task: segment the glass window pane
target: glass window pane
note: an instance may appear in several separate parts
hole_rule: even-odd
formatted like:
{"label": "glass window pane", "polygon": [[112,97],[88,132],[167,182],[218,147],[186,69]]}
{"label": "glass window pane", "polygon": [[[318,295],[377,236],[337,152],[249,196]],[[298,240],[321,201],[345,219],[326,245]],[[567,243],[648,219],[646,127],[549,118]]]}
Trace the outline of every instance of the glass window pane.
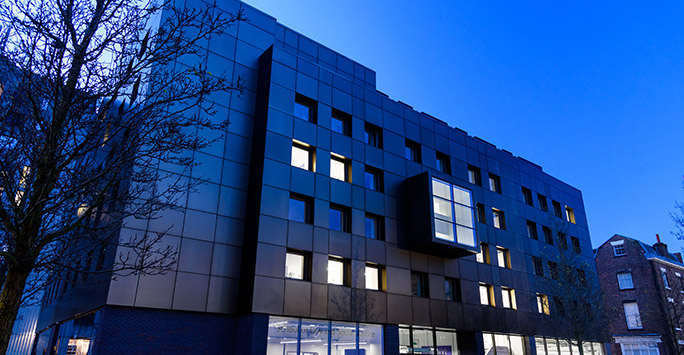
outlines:
{"label": "glass window pane", "polygon": [[[360,323],[359,326],[359,349],[365,350],[365,355],[383,355],[383,334],[381,325],[367,324]],[[363,354],[364,352],[360,350],[359,354]],[[321,353],[318,355],[323,355],[326,353]]]}
{"label": "glass window pane", "polygon": [[440,331],[436,331],[437,345],[437,355],[458,355],[457,334],[454,332]]}
{"label": "glass window pane", "polygon": [[413,336],[414,354],[434,354],[434,347],[432,330],[428,329],[413,328],[412,332]]}
{"label": "glass window pane", "polygon": [[489,333],[483,333],[484,351],[485,355],[497,355],[495,354],[494,345],[493,334]]}
{"label": "glass window pane", "polygon": [[453,281],[449,279],[446,279],[445,282],[445,299],[449,301],[453,301],[454,299],[454,290]]}
{"label": "glass window pane", "polygon": [[[303,319],[301,325],[301,340],[300,344],[301,350],[301,354],[318,354],[320,355],[327,354],[327,349],[329,326],[329,322],[325,321],[311,320]],[[282,353],[277,354],[281,355]]]}
{"label": "glass window pane", "polygon": [[[511,354],[514,355],[525,355],[524,346],[524,338],[521,336],[510,335],[509,338],[510,338],[511,348]],[[536,355],[543,355],[543,353],[539,353]]]}
{"label": "glass window pane", "polygon": [[300,254],[286,253],[286,277],[290,278],[299,279],[304,279],[304,256]]}
{"label": "glass window pane", "polygon": [[406,328],[399,328],[399,338],[400,350],[400,354],[410,354],[412,351],[412,346],[410,342],[410,329]]}
{"label": "glass window pane", "polygon": [[289,202],[288,219],[294,221],[303,223],[307,223],[306,216],[306,201],[301,200],[294,198],[290,198]]}
{"label": "glass window pane", "polygon": [[330,208],[329,213],[329,227],[331,230],[342,231],[343,229],[343,212],[340,210],[334,208]]}
{"label": "glass window pane", "polygon": [[448,222],[443,221],[438,219],[434,219],[435,225],[435,237],[446,240],[450,241],[454,241],[453,228],[453,224]]}
{"label": "glass window pane", "polygon": [[496,349],[496,355],[510,355],[510,350],[509,346],[508,337],[507,335],[499,334],[495,334],[495,340],[494,338]]}
{"label": "glass window pane", "polygon": [[502,297],[503,307],[506,308],[511,308],[510,297],[510,291],[507,289],[502,289]]}
{"label": "glass window pane", "polygon": [[507,266],[506,265],[505,251],[497,248],[497,256],[498,266],[503,267]]}
{"label": "glass window pane", "polygon": [[452,200],[451,199],[450,185],[446,183],[440,181],[436,179],[433,179],[432,182],[433,190],[433,194],[434,196],[438,196],[448,200]]}
{"label": "glass window pane", "polygon": [[560,339],[562,340],[559,340],[560,355],[571,355],[570,351],[570,347],[567,341]]}
{"label": "glass window pane", "polygon": [[470,191],[461,188],[456,186],[453,187],[454,197],[454,201],[463,205],[470,206],[472,206],[471,198],[471,194]]}
{"label": "glass window pane", "polygon": [[480,300],[482,305],[489,305],[489,290],[487,286],[485,285],[480,285],[479,288],[480,296]]}
{"label": "glass window pane", "polygon": [[558,349],[558,347],[556,339],[550,338],[546,338],[547,354],[550,355],[557,355],[559,354]]}
{"label": "glass window pane", "polygon": [[[536,353],[538,355],[546,355],[544,340],[542,337],[535,337],[535,341]],[[585,353],[585,355],[590,355],[590,353]]]}
{"label": "glass window pane", "polygon": [[297,341],[299,330],[299,320],[297,319],[271,316],[269,319],[267,354],[288,354],[292,353],[296,354],[297,350]]}
{"label": "glass window pane", "polygon": [[311,108],[307,105],[297,102],[295,102],[294,115],[295,117],[308,121],[312,120],[311,119]]}
{"label": "glass window pane", "polygon": [[495,228],[501,228],[501,223],[500,214],[498,211],[494,210],[493,213],[493,224]]}
{"label": "glass window pane", "polygon": [[345,129],[345,121],[342,119],[338,117],[333,116],[332,118],[331,116],[331,130],[338,133],[342,134],[346,134]]}
{"label": "glass window pane", "polygon": [[364,186],[369,189],[373,190],[377,190],[377,178],[375,173],[367,171],[365,171],[364,182]]}
{"label": "glass window pane", "polygon": [[458,243],[470,246],[475,246],[475,231],[472,229],[464,227],[463,227],[459,225],[456,226],[458,241]]}
{"label": "glass window pane", "polygon": [[472,208],[466,207],[459,205],[454,205],[456,219],[456,223],[469,227],[473,227],[473,212]]}
{"label": "glass window pane", "polygon": [[342,181],[346,181],[346,164],[342,161],[338,159],[332,158],[331,159],[330,174],[331,178],[337,179]]}
{"label": "glass window pane", "polygon": [[344,262],[340,260],[329,259],[328,264],[328,283],[333,284],[342,285],[344,280]]}
{"label": "glass window pane", "polygon": [[377,221],[375,218],[367,216],[365,219],[365,237],[373,239],[377,239]]}
{"label": "glass window pane", "polygon": [[347,350],[351,351],[355,351],[357,346],[356,343],[356,323],[348,323],[336,322],[332,323],[331,334],[331,355],[344,355],[348,354]]}
{"label": "glass window pane", "polygon": [[307,150],[297,146],[293,146],[292,149],[291,165],[302,169],[309,170],[309,161],[310,163],[309,152]]}
{"label": "glass window pane", "polygon": [[366,265],[365,270],[365,283],[366,289],[379,290],[380,280],[380,272],[379,268],[374,266]]}
{"label": "glass window pane", "polygon": [[437,197],[433,197],[434,211],[435,215],[440,218],[452,222],[452,202]]}

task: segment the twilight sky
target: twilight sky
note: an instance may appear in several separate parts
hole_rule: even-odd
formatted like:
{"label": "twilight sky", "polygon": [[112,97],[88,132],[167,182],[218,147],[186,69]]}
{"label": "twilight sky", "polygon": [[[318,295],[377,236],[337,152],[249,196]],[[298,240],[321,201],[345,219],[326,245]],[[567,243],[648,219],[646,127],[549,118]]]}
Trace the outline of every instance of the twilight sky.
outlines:
{"label": "twilight sky", "polygon": [[376,71],[378,90],[466,131],[542,166],[544,171],[582,190],[593,247],[597,246],[614,234],[626,235],[653,244],[657,232],[673,251],[680,251],[684,244],[669,234],[675,227],[669,216],[675,200],[684,200],[682,185],[684,168],[684,2],[671,0],[655,2],[599,2],[583,0],[568,2],[495,1],[319,0],[244,0],[249,4],[277,18],[279,22]]}

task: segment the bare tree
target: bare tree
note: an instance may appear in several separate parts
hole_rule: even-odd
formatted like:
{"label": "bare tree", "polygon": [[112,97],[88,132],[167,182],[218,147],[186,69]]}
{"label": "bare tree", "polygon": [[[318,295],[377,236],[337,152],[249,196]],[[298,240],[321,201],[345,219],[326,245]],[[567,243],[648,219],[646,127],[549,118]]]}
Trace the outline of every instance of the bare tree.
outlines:
{"label": "bare tree", "polygon": [[242,91],[241,80],[231,81],[220,73],[211,73],[205,68],[207,42],[244,18],[241,13],[228,14],[212,6],[176,7],[173,3],[150,0],[24,0],[0,2],[0,23],[5,34],[0,89],[0,264],[0,288],[0,354],[5,352],[17,312],[22,302],[57,278],[74,281],[84,274],[163,273],[176,262],[176,250],[160,243],[165,233],[144,233],[120,240],[118,230],[127,220],[153,218],[162,210],[176,207],[177,198],[200,182],[180,177],[193,166],[192,153],[214,142],[206,138],[206,131],[226,129],[227,117],[214,118],[213,93]]}

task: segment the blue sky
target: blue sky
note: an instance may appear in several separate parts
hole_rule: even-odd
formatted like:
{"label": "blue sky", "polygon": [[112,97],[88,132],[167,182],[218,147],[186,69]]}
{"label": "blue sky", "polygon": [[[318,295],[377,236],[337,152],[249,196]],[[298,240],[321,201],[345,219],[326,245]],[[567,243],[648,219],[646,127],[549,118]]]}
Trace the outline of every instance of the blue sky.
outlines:
{"label": "blue sky", "polygon": [[275,17],[283,24],[376,71],[378,90],[464,130],[542,166],[546,172],[582,190],[593,246],[597,246],[616,233],[633,237],[653,244],[657,232],[673,251],[679,251],[684,244],[669,234],[675,228],[669,216],[675,200],[684,200],[682,185],[684,171],[684,1],[643,2],[595,2],[591,1],[557,2],[460,1],[352,0],[245,0],[250,4]]}

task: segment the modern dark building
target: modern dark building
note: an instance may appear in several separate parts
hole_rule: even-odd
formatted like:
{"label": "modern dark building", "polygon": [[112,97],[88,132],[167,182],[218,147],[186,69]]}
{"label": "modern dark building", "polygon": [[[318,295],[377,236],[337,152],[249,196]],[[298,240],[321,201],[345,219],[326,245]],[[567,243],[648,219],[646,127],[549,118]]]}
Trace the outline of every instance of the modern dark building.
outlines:
{"label": "modern dark building", "polygon": [[668,251],[667,245],[659,241],[652,246],[631,238],[619,235],[614,235],[596,250],[596,263],[601,287],[604,294],[605,308],[608,312],[609,328],[612,337],[610,345],[612,354],[630,355],[634,354],[665,355],[680,355],[684,350],[684,334],[681,329],[684,324],[684,278],[684,266],[680,252],[673,254]]}
{"label": "modern dark building", "polygon": [[[541,249],[559,247],[545,233],[555,225],[564,225],[563,242],[596,272],[581,192],[544,172],[542,168],[375,90],[376,72],[278,23],[275,19],[239,1],[221,1],[221,10],[234,13],[242,9],[250,21],[240,23],[228,33],[208,40],[206,58],[208,69],[246,78],[246,95],[214,95],[221,119],[228,117],[231,122],[221,143],[193,153],[197,165],[186,178],[206,180],[197,191],[187,195],[182,212],[169,212],[153,220],[130,220],[120,230],[121,239],[138,233],[167,231],[165,242],[180,249],[176,269],[163,275],[121,277],[86,287],[48,289],[38,327],[37,353],[214,353],[274,355],[381,354],[579,354],[579,349],[562,340],[547,299],[554,295],[540,293],[533,257],[542,258]],[[583,354],[602,354],[601,345],[587,342]]]}

